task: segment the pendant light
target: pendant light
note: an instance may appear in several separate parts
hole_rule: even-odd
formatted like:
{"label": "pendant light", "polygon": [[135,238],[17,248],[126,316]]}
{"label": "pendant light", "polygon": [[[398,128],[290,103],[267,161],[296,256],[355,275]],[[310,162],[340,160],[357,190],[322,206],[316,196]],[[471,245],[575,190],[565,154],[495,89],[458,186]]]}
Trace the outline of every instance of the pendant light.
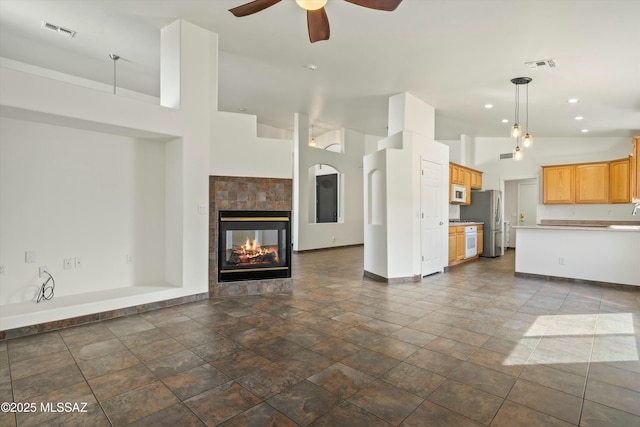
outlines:
{"label": "pendant light", "polygon": [[529,98],[528,91],[528,84],[525,86],[526,90],[526,101],[525,110],[526,120],[525,135],[522,140],[523,146],[524,148],[528,148],[532,146],[533,142],[533,137],[529,134],[528,129],[529,116],[528,111]]}
{"label": "pendant light", "polygon": [[308,145],[311,147],[316,147],[316,142],[314,136],[314,128],[312,124],[311,129],[311,138],[309,141]]}
{"label": "pendant light", "polygon": [[[516,147],[514,148],[513,155],[514,160],[522,160],[523,154],[520,145],[520,138],[522,134],[522,129],[519,123],[520,101],[519,89],[520,85],[527,85],[532,81],[531,77],[519,77],[511,79],[511,81],[515,86],[515,106],[514,123],[511,129],[511,136],[516,138]],[[526,147],[530,146],[532,142],[532,138],[528,131],[528,86],[527,86],[526,97],[526,133],[523,142],[523,146]]]}

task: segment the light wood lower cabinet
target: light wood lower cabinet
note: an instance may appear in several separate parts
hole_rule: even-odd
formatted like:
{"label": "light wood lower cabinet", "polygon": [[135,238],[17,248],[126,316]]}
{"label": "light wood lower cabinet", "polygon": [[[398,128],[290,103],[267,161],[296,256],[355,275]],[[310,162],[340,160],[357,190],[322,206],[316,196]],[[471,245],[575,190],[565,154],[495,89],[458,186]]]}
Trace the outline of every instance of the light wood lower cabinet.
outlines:
{"label": "light wood lower cabinet", "polygon": [[482,251],[483,244],[482,242],[483,234],[482,225],[477,225],[478,236],[477,239],[477,255],[474,257],[465,259],[466,240],[465,235],[465,226],[449,226],[449,241],[448,256],[449,266],[459,264],[477,258]]}
{"label": "light wood lower cabinet", "polygon": [[479,225],[478,228],[477,248],[477,253],[478,255],[482,254],[483,250],[483,230],[482,225]]}

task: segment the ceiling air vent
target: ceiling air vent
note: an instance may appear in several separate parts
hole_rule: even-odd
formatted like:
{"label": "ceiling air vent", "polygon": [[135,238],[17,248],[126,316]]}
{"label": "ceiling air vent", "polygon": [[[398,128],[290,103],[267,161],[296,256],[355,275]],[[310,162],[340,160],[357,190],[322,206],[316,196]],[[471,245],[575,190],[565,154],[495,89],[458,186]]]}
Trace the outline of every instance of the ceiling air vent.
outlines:
{"label": "ceiling air vent", "polygon": [[504,153],[499,155],[500,160],[505,159],[512,159],[513,157],[513,153]]}
{"label": "ceiling air vent", "polygon": [[42,21],[42,28],[44,28],[72,38],[75,36],[76,32],[72,30],[55,25],[45,21]]}
{"label": "ceiling air vent", "polygon": [[525,64],[529,69],[534,70],[550,69],[557,68],[558,64],[557,59],[542,59],[544,60],[539,60],[527,62],[525,62]]}

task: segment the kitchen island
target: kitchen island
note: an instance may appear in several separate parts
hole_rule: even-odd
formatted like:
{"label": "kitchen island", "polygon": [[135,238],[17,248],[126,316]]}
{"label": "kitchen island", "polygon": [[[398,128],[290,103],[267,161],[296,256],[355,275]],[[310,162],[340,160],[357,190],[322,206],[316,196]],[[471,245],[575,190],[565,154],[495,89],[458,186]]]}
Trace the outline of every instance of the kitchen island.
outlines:
{"label": "kitchen island", "polygon": [[515,274],[523,276],[535,276],[572,279],[579,281],[640,286],[640,228],[627,225],[620,227],[602,225],[596,226],[552,225],[539,225],[535,226],[517,226],[517,243],[515,267]]}

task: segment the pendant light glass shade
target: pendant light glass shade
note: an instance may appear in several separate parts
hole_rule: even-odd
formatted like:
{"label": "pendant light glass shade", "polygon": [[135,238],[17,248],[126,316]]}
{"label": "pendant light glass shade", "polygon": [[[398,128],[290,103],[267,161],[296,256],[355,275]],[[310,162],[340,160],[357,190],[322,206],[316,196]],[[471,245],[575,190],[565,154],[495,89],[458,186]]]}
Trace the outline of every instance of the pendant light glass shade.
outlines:
{"label": "pendant light glass shade", "polygon": [[517,161],[521,160],[523,158],[523,154],[522,151],[518,145],[517,144],[513,152],[513,159]]}
{"label": "pendant light glass shade", "polygon": [[511,136],[515,138],[519,138],[521,135],[521,127],[516,123],[512,126],[511,131]]}
{"label": "pendant light glass shade", "polygon": [[522,144],[524,148],[528,148],[532,146],[533,144],[533,137],[528,133],[526,133],[522,141]]}
{"label": "pendant light glass shade", "polygon": [[327,1],[328,0],[296,0],[296,3],[302,8],[306,10],[317,10],[322,8],[326,5]]}
{"label": "pendant light glass shade", "polygon": [[311,137],[308,144],[311,147],[316,147],[316,142],[314,136],[314,130],[312,125],[311,130]]}

